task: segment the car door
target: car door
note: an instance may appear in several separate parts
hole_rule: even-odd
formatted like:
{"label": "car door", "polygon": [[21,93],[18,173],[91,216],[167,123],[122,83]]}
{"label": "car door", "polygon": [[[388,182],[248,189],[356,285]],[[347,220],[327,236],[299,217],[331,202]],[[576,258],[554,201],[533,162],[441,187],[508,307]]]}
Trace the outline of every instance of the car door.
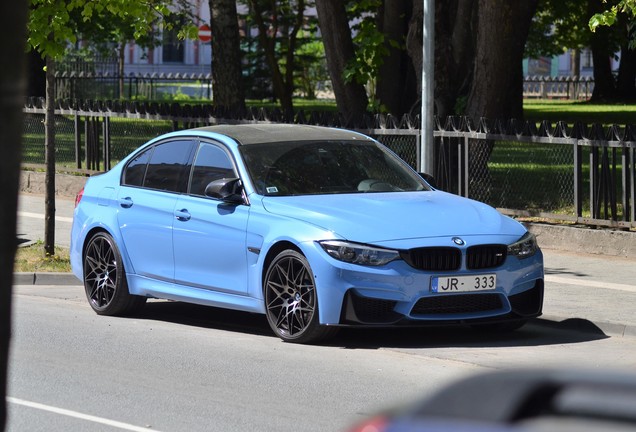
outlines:
{"label": "car door", "polygon": [[238,178],[231,156],[221,145],[205,142],[200,142],[192,167],[187,195],[182,195],[176,203],[173,237],[175,265],[175,282],[184,285],[236,294],[245,294],[247,290],[247,263],[246,230],[249,213],[249,205],[230,204],[205,196],[205,188],[211,181],[222,178]]}
{"label": "car door", "polygon": [[119,203],[118,221],[125,248],[134,268],[127,270],[146,277],[171,282],[174,278],[174,260],[172,242],[172,228],[175,206],[180,192],[184,192],[187,184],[187,174],[186,165],[192,149],[193,140],[181,139],[159,143],[132,159],[125,169],[118,197]]}

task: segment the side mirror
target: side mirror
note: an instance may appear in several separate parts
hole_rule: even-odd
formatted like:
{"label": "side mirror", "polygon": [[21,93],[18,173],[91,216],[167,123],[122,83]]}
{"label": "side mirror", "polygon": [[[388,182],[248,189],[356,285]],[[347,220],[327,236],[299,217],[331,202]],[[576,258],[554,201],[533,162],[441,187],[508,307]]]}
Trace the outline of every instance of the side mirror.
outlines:
{"label": "side mirror", "polygon": [[242,183],[240,179],[236,178],[223,178],[212,181],[205,187],[205,196],[221,200],[226,203],[233,204],[243,204],[244,202],[242,191]]}
{"label": "side mirror", "polygon": [[435,180],[434,176],[431,175],[427,173],[418,173],[426,182],[434,188],[436,188]]}

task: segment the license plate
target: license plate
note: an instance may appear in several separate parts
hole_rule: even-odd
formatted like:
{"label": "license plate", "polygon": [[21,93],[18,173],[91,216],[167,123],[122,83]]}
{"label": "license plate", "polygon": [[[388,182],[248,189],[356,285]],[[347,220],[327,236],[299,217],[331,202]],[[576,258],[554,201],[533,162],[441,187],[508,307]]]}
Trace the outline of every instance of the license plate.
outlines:
{"label": "license plate", "polygon": [[482,275],[460,276],[445,276],[433,277],[431,281],[431,292],[436,293],[467,292],[483,291],[494,290],[496,287],[496,274],[480,274]]}

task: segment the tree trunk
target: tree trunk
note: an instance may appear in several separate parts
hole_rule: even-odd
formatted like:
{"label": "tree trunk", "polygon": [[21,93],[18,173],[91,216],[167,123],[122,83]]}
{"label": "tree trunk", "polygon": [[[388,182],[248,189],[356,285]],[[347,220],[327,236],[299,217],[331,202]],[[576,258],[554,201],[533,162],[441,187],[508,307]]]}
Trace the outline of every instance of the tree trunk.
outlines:
{"label": "tree trunk", "polygon": [[22,112],[26,73],[24,65],[25,56],[27,1],[0,2],[0,62],[3,66],[0,70],[0,141],[2,145],[2,156],[0,160],[0,210],[0,273],[0,430],[4,430],[6,425],[6,398],[8,355],[11,330],[12,286],[14,262],[16,247],[16,235],[18,191],[21,158]]}
{"label": "tree trunk", "polygon": [[[509,0],[478,0],[478,22],[473,81],[466,108],[466,114],[476,120],[482,117],[498,119],[523,118],[523,76],[522,63],[525,45],[531,22],[535,12],[538,0],[517,1]],[[491,176],[487,165],[493,149],[494,141],[472,140],[469,144],[470,160],[469,159],[470,196],[478,200],[489,202],[493,194]]]}
{"label": "tree trunk", "polygon": [[[292,93],[293,95],[293,74],[294,62],[293,58],[297,29],[292,30],[291,35],[288,29],[280,29],[277,24],[270,29],[263,19],[264,15],[270,13],[276,18],[276,10],[264,11],[258,1],[250,0],[249,3],[252,11],[252,15],[257,24],[258,30],[258,41],[263,52],[272,77],[272,84],[275,96],[280,103],[283,111],[292,113],[293,109]],[[286,65],[286,71],[284,75],[280,67],[276,50],[279,29],[286,37],[289,36],[289,42],[286,61],[292,61]],[[304,1],[301,0],[298,5],[299,9],[299,13],[303,14],[304,10]]]}
{"label": "tree trunk", "polygon": [[118,62],[118,77],[119,95],[119,99],[125,99],[125,79],[124,75],[125,57],[126,41],[120,41],[117,48]]}
{"label": "tree trunk", "polygon": [[46,167],[45,180],[45,221],[44,250],[47,255],[54,255],[55,237],[55,141],[55,61],[49,56],[46,57],[46,99],[45,122],[45,163]]}
{"label": "tree trunk", "polygon": [[[436,115],[442,118],[455,114],[463,114],[463,108],[466,104],[461,102],[461,98],[466,98],[471,87],[474,66],[475,44],[475,37],[477,22],[477,0],[436,0],[435,7],[435,107]],[[413,64],[417,81],[418,99],[421,92],[422,54],[422,31],[423,5],[422,1],[415,1],[407,36],[407,49]],[[419,112],[418,106],[411,112]]]}
{"label": "tree trunk", "polygon": [[423,36],[422,32],[423,22],[423,1],[413,1],[413,7],[406,38],[406,48],[412,62],[415,73],[418,97],[421,99],[422,80],[423,52]]}
{"label": "tree trunk", "polygon": [[239,38],[238,18],[236,8],[236,0],[209,0],[210,13],[211,19],[213,95],[214,104],[218,107],[230,110],[235,113],[243,112],[245,108],[245,93],[241,65],[241,56]]}
{"label": "tree trunk", "polygon": [[46,94],[45,62],[41,55],[37,51],[33,50],[27,54],[27,68],[28,82],[26,96],[33,97],[39,97],[44,98]]}
{"label": "tree trunk", "polygon": [[[380,103],[387,108],[389,112],[395,115],[401,115],[408,112],[410,108],[418,99],[417,86],[413,64],[403,44],[404,38],[408,31],[408,26],[413,7],[411,0],[396,2],[390,2],[383,7],[379,15],[379,29],[386,36],[385,47],[390,53],[384,60],[378,72],[376,91],[376,96]],[[399,43],[400,48],[393,46],[392,41]]]}
{"label": "tree trunk", "polygon": [[571,63],[570,74],[573,78],[574,76],[579,77],[580,73],[580,67],[581,53],[580,49],[576,48],[571,51]]}
{"label": "tree trunk", "polygon": [[353,125],[360,120],[367,110],[368,100],[364,86],[355,82],[344,82],[344,71],[347,64],[354,56],[354,48],[344,2],[340,0],[316,0],[316,5],[322,38],[325,48],[325,54],[338,109],[346,123]]}
{"label": "tree trunk", "polygon": [[[613,53],[610,47],[609,39],[612,29],[606,26],[599,26],[595,32],[591,33],[590,42],[590,47],[592,51],[594,82],[594,89],[590,100],[594,102],[613,100],[616,96],[616,85],[614,77],[611,70],[611,57]],[[588,0],[588,12],[589,16],[603,11],[604,5],[596,0]]]}
{"label": "tree trunk", "polygon": [[626,41],[621,49],[621,57],[617,82],[617,92],[623,102],[633,102],[636,98],[636,50],[628,48],[628,41]]}
{"label": "tree trunk", "polygon": [[[463,114],[465,100],[471,87],[471,80],[474,66],[475,46],[475,37],[477,22],[477,0],[456,0],[452,1],[436,0],[436,21],[435,29],[436,35],[435,58],[435,103],[437,115],[441,118],[456,114]],[[464,98],[464,103],[459,99]]]}
{"label": "tree trunk", "polygon": [[293,111],[292,99],[295,86],[294,85],[294,74],[296,71],[295,55],[296,51],[298,34],[302,29],[305,13],[305,0],[297,0],[297,10],[294,25],[288,35],[289,39],[288,48],[286,53],[284,86],[285,96],[289,101],[289,110]]}
{"label": "tree trunk", "polygon": [[632,28],[626,15],[622,14],[619,19],[618,25],[625,30],[624,34],[624,40],[621,45],[621,50],[620,61],[616,85],[617,85],[617,93],[622,102],[634,102],[636,99],[636,49],[630,49],[630,43],[636,36],[636,28]]}
{"label": "tree trunk", "polygon": [[496,119],[523,118],[523,75],[522,64],[524,49],[532,19],[539,0],[514,1],[510,0],[479,0],[479,11],[473,84],[467,103],[467,114],[474,118],[486,117]]}

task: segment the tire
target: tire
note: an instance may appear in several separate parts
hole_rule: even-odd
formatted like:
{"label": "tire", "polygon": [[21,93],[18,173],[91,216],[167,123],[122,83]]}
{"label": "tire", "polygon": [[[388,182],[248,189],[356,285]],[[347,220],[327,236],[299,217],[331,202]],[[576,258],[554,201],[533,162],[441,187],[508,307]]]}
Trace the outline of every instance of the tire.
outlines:
{"label": "tire", "polygon": [[112,236],[104,232],[99,232],[92,236],[85,248],[83,266],[84,285],[88,302],[92,308],[97,314],[111,316],[128,315],[138,311],[142,308],[146,301],[145,297],[131,295],[128,290],[126,277],[121,255]]}
{"label": "tire", "polygon": [[311,343],[331,337],[337,333],[337,328],[319,325],[318,302],[316,288],[313,273],[307,259],[300,253],[294,250],[285,250],[277,255],[268,267],[264,281],[264,295],[267,320],[274,333],[286,342],[305,343]]}

